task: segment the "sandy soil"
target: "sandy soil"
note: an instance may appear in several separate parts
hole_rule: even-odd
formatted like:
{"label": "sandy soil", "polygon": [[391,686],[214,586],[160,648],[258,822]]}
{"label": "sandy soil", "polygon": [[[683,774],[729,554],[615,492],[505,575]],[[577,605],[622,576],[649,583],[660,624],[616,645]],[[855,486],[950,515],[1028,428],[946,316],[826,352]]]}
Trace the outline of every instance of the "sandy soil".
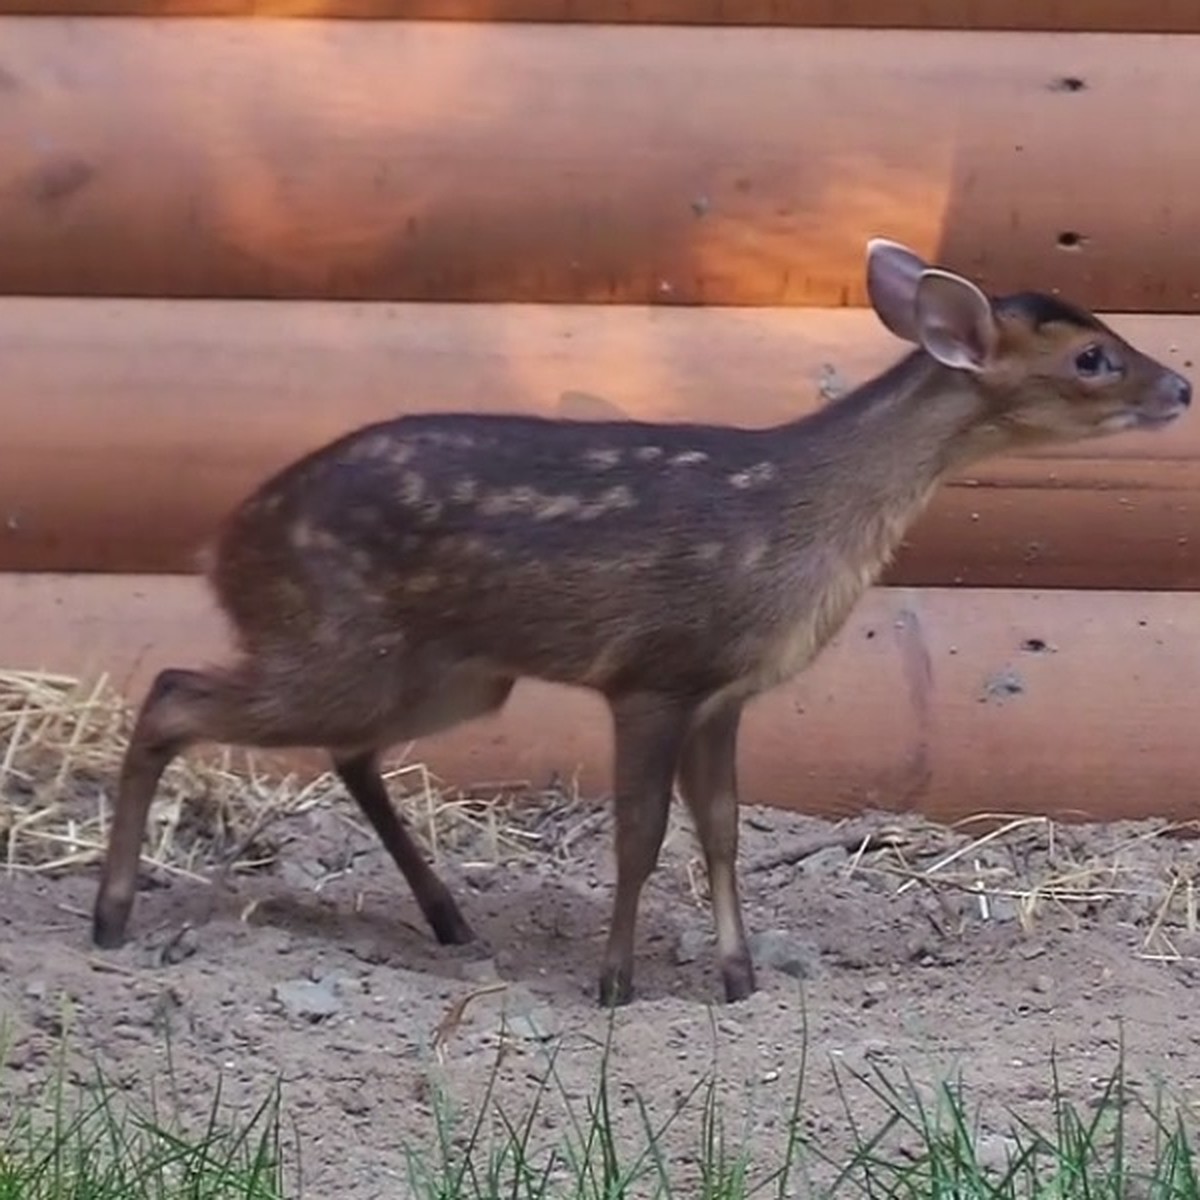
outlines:
{"label": "sandy soil", "polygon": [[[139,1098],[165,1074],[163,1025],[169,1026],[176,1079],[185,1107],[205,1111],[220,1067],[229,1103],[252,1106],[281,1074],[286,1107],[302,1141],[304,1194],[362,1200],[406,1195],[404,1145],[433,1144],[432,1086],[444,1084],[463,1105],[481,1096],[503,1042],[498,1092],[509,1115],[519,1114],[555,1045],[563,1088],[582,1102],[593,1088],[608,1019],[593,1003],[594,977],[611,901],[610,830],[605,809],[530,806],[521,818],[529,853],[495,858],[482,834],[442,854],[442,868],[481,938],[473,948],[436,946],[391,862],[342,807],[287,818],[270,830],[270,864],[217,885],[160,877],[138,897],[130,944],[117,953],[95,953],[87,938],[94,869],[6,877],[0,914],[0,1005],[14,1034],[4,1081],[10,1098],[43,1077],[68,1017],[80,1065],[94,1053],[117,1083]],[[1197,842],[1147,826],[1061,827],[1029,822],[901,891],[900,863],[919,873],[971,839],[893,815],[870,816],[841,827],[772,810],[744,809],[743,874],[748,919],[754,932],[762,989],[746,1004],[721,1005],[703,877],[686,817],[678,812],[643,906],[636,1002],[616,1017],[612,1070],[622,1123],[635,1118],[634,1088],[660,1119],[710,1066],[715,1037],[732,1125],[749,1111],[759,1168],[767,1170],[779,1150],[807,1024],[809,1055],[803,1128],[835,1151],[846,1128],[833,1065],[932,1082],[960,1070],[973,1097],[985,1103],[984,1134],[1002,1148],[1008,1107],[1030,1115],[1048,1099],[1052,1048],[1070,1098],[1086,1106],[1114,1066],[1123,1034],[1131,1080],[1148,1093],[1162,1077],[1184,1103],[1200,1099],[1200,1030],[1194,1002],[1200,938],[1187,930]],[[685,1173],[699,1118],[681,1121],[666,1138]],[[534,1138],[553,1140],[563,1118],[560,1096],[552,1096]],[[860,854],[850,849],[871,831],[892,844]],[[975,870],[985,880],[986,902],[968,886]]]}

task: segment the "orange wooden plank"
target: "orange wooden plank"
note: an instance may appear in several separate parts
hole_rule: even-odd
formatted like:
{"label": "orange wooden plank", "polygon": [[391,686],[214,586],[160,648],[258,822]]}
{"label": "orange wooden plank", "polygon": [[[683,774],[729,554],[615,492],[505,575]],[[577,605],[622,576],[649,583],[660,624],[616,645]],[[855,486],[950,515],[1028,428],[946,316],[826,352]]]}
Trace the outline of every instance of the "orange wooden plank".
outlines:
{"label": "orange wooden plank", "polygon": [[1062,288],[1095,309],[1194,312],[1200,293],[1190,259],[1178,248],[1200,241],[1199,161],[1180,147],[1200,89],[1200,37],[471,23],[110,19],[0,18],[0,179],[0,292],[23,294],[791,305],[863,303],[863,240],[880,232],[981,277],[990,288]]}
{"label": "orange wooden plank", "polygon": [[852,5],[843,0],[0,0],[0,15],[245,16],[375,19],[698,24],[830,27],[1200,33],[1200,12],[1190,0],[857,0]]}
{"label": "orange wooden plank", "polygon": [[[289,303],[56,300],[0,299],[0,409],[6,417],[0,447],[0,570],[185,571],[223,513],[268,472],[349,428],[404,411],[457,408],[722,422],[758,426],[784,421],[820,405],[822,385],[851,386],[880,371],[904,349],[868,311]],[[1159,588],[1200,588],[1200,424],[1188,417],[1167,432],[1126,435],[988,463],[942,490],[887,577],[896,583]],[[1112,317],[1120,333],[1186,373],[1200,357],[1200,319],[1185,317]]]}
{"label": "orange wooden plank", "polygon": [[[876,589],[866,596],[841,634],[807,673],[754,702],[745,718],[740,767],[745,800],[840,817],[866,807],[919,812],[950,821],[977,812],[1035,812],[1062,818],[1194,818],[1200,750],[1188,697],[1200,691],[1200,608],[1190,596],[1175,594]],[[135,701],[161,666],[205,664],[224,651],[224,634],[197,580],[172,577],[0,576],[0,665],[92,676],[103,670]],[[586,793],[600,794],[609,787],[610,722],[599,701],[587,692],[524,681],[502,714],[419,743],[409,753],[452,784],[504,780],[544,785],[554,776],[577,777]],[[903,663],[914,647],[927,650],[932,670],[930,691],[919,698],[910,688]],[[298,766],[324,763],[308,753],[293,760]]]}

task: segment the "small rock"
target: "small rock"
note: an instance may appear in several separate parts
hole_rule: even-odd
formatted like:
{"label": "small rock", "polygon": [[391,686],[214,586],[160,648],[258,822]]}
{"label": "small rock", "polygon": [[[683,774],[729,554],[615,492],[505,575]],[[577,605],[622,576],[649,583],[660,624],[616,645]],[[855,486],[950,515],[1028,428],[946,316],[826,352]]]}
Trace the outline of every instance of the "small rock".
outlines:
{"label": "small rock", "polygon": [[300,892],[312,890],[319,881],[327,872],[321,867],[320,863],[313,860],[295,860],[284,857],[280,862],[278,868],[280,876],[285,887],[290,890]]}
{"label": "small rock", "polygon": [[353,956],[360,961],[372,966],[387,964],[391,958],[391,952],[382,940],[374,940],[364,945],[353,944],[349,950]]}
{"label": "small rock", "polygon": [[518,1037],[533,1041],[544,1042],[553,1039],[559,1031],[559,1019],[556,1011],[549,1006],[539,1002],[526,989],[520,987],[510,990],[505,1007],[505,1022],[509,1030]]}
{"label": "small rock", "polygon": [[844,867],[849,857],[849,853],[844,846],[828,846],[817,851],[810,855],[801,862],[801,867],[804,872],[817,875],[834,873]]}
{"label": "small rock", "polygon": [[503,882],[499,876],[495,867],[489,863],[483,864],[469,864],[463,867],[463,873],[467,887],[477,892],[483,892],[490,891]]}
{"label": "small rock", "polygon": [[63,1033],[63,1025],[61,1013],[43,1008],[34,1015],[32,1023],[34,1027],[56,1038],[61,1037]]}
{"label": "small rock", "polygon": [[494,958],[485,958],[483,959],[464,959],[459,964],[459,974],[462,979],[469,982],[482,983],[497,982],[500,978]]}
{"label": "small rock", "polygon": [[1046,974],[1039,974],[1033,982],[1033,990],[1038,993],[1044,994],[1050,992],[1053,988],[1053,981],[1052,977]]}
{"label": "small rock", "polygon": [[989,913],[990,920],[998,922],[1007,922],[1016,920],[1018,914],[1016,901],[1011,897],[1000,895],[993,895],[988,897]]}
{"label": "small rock", "polygon": [[26,1042],[16,1042],[8,1047],[6,1063],[7,1067],[14,1070],[22,1070],[30,1064],[33,1057],[31,1046]]}
{"label": "small rock", "polygon": [[829,951],[837,965],[848,970],[856,971],[869,969],[877,963],[877,957],[868,947],[861,945],[853,946],[830,946]]}
{"label": "small rock", "polygon": [[335,1097],[342,1108],[349,1116],[366,1116],[371,1110],[371,1103],[360,1084],[355,1085],[345,1084],[335,1090]]}
{"label": "small rock", "polygon": [[698,928],[684,930],[680,935],[675,950],[675,960],[677,964],[682,965],[696,961],[709,947],[710,938],[708,933]]}
{"label": "small rock", "polygon": [[1003,1173],[1007,1171],[1013,1158],[1018,1154],[1020,1148],[1016,1140],[1009,1136],[987,1133],[983,1133],[978,1138],[975,1149],[977,1162],[986,1170]]}
{"label": "small rock", "polygon": [[757,813],[752,813],[746,817],[746,822],[749,827],[761,832],[772,832],[775,827],[774,823],[767,816]]}
{"label": "small rock", "polygon": [[177,965],[196,954],[199,944],[195,931],[189,926],[184,926],[173,936],[168,939],[157,951],[156,956],[159,965],[166,966]]}
{"label": "small rock", "polygon": [[775,969],[796,978],[812,978],[819,972],[819,953],[815,947],[785,929],[762,930],[749,938],[752,959],[757,964]]}
{"label": "small rock", "polygon": [[332,980],[313,981],[302,979],[275,985],[273,991],[274,997],[290,1017],[315,1022],[337,1015],[341,1009],[341,1004],[336,994],[336,983]]}
{"label": "small rock", "polygon": [[867,982],[864,987],[863,1008],[871,1007],[878,1003],[890,990],[888,982],[880,979],[875,979]]}
{"label": "small rock", "polygon": [[42,980],[35,979],[26,983],[24,990],[25,997],[36,1002],[44,1001],[47,993],[47,984]]}

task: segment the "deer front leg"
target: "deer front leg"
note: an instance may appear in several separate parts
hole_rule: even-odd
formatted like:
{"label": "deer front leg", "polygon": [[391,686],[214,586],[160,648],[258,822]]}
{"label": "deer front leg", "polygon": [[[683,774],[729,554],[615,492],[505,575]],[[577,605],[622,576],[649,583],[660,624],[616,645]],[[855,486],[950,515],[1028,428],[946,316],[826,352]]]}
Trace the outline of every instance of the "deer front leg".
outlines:
{"label": "deer front leg", "polygon": [[680,756],[680,790],[691,812],[705,858],[718,943],[721,970],[727,1003],[746,999],[755,991],[756,981],[743,923],[736,870],[739,832],[736,768],[736,746],[742,706],[738,701],[708,716],[689,731]]}
{"label": "deer front leg", "polygon": [[605,1006],[624,1005],[633,998],[634,948],[639,901],[644,884],[656,866],[668,820],[672,786],[680,749],[691,711],[666,697],[641,694],[611,700],[615,733],[614,792],[617,882],[613,914],[599,982],[599,1001]]}

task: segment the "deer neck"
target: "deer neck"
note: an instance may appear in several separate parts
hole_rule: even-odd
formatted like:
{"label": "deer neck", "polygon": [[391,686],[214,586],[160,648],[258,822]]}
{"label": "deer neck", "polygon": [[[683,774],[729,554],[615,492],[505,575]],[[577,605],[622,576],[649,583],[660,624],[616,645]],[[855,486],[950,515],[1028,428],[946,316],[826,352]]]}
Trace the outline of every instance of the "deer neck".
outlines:
{"label": "deer neck", "polygon": [[916,350],[876,379],[781,431],[794,491],[791,517],[854,573],[870,579],[883,567],[946,475],[995,450],[996,430],[986,419],[986,404],[967,373],[944,367],[924,353]]}

